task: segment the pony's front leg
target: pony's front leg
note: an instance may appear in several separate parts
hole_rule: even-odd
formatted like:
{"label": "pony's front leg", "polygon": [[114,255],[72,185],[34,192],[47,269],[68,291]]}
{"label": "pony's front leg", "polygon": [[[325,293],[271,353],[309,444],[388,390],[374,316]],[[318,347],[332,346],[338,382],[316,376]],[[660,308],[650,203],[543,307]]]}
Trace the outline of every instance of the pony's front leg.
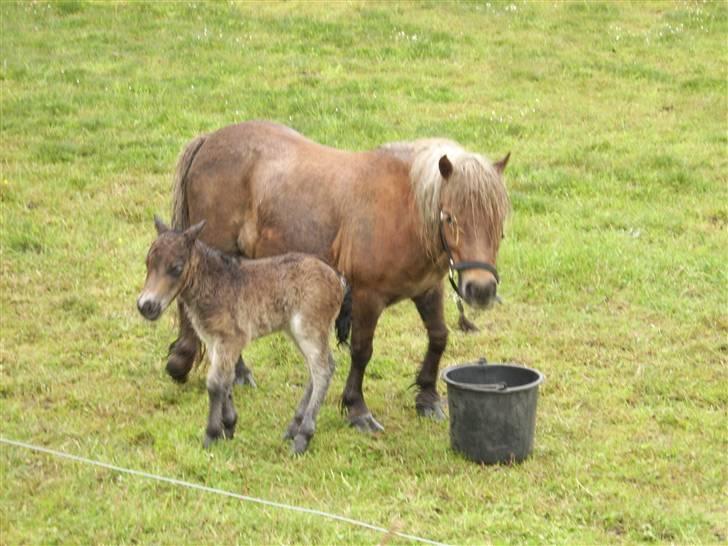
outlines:
{"label": "pony's front leg", "polygon": [[224,427],[229,434],[234,428],[237,418],[232,401],[231,395],[234,378],[234,366],[240,351],[231,351],[219,344],[209,347],[211,364],[207,379],[207,387],[209,398],[209,410],[207,426],[202,447],[207,448],[222,436]]}
{"label": "pony's front leg", "polygon": [[184,304],[178,301],[179,325],[179,331],[178,338],[170,345],[166,370],[169,376],[177,382],[182,383],[186,382],[189,373],[197,357],[200,346],[200,341],[186,314]]}
{"label": "pony's front leg", "polygon": [[418,414],[438,420],[446,419],[442,408],[440,398],[436,388],[436,384],[440,360],[446,346],[448,337],[448,331],[444,320],[442,283],[423,294],[413,299],[419,314],[427,330],[428,338],[428,348],[417,377],[416,381],[419,391],[416,397],[416,409]]}
{"label": "pony's front leg", "polygon": [[342,397],[342,405],[347,411],[350,424],[363,432],[380,432],[384,430],[383,426],[375,420],[365,402],[363,392],[363,379],[366,367],[371,357],[373,350],[373,338],[378,319],[384,307],[383,303],[367,294],[355,293],[353,295],[352,320],[351,355],[351,365]]}

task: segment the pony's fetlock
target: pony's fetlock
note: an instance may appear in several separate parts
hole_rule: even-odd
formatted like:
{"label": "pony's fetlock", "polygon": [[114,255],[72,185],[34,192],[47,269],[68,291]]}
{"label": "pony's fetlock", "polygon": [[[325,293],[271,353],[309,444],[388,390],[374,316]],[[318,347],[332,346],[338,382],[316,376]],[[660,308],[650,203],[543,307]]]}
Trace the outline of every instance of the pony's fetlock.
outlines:
{"label": "pony's fetlock", "polygon": [[213,428],[207,427],[205,435],[203,442],[203,448],[207,449],[214,443],[223,435],[223,431],[221,427],[217,428]]}

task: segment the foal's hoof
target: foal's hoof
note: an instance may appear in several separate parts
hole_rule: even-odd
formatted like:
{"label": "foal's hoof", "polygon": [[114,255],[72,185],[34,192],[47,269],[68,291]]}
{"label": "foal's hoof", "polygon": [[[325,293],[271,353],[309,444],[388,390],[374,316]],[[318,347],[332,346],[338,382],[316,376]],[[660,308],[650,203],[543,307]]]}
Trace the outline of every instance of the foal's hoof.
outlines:
{"label": "foal's hoof", "polygon": [[299,428],[299,424],[293,423],[292,424],[288,426],[282,437],[284,441],[287,440],[292,440],[297,436]]}
{"label": "foal's hoof", "polygon": [[432,419],[436,421],[441,421],[446,419],[446,416],[439,401],[426,404],[417,404],[416,407],[417,414],[421,417],[424,417]]}
{"label": "foal's hoof", "polygon": [[305,452],[310,442],[310,438],[307,437],[303,434],[297,434],[293,439],[292,451],[295,455],[299,455]]}
{"label": "foal's hoof", "polygon": [[219,439],[221,435],[212,435],[208,433],[206,433],[203,442],[203,447],[204,449],[208,449]]}
{"label": "foal's hoof", "polygon": [[361,432],[366,433],[376,433],[384,431],[384,427],[379,422],[375,420],[371,413],[367,413],[359,416],[350,416],[349,419],[350,425],[354,427]]}

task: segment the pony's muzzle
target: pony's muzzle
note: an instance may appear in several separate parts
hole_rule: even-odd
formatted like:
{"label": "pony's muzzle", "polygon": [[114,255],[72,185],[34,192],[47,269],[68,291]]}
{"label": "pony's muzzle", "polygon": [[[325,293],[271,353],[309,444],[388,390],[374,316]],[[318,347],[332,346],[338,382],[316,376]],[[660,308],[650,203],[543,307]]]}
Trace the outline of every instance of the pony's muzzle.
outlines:
{"label": "pony's muzzle", "polygon": [[141,296],[137,301],[137,307],[142,316],[148,320],[154,321],[160,317],[162,310],[162,308],[159,302]]}
{"label": "pony's muzzle", "polygon": [[464,284],[463,296],[466,302],[473,307],[484,308],[490,307],[497,300],[497,284],[495,280],[485,281],[487,282],[469,281]]}

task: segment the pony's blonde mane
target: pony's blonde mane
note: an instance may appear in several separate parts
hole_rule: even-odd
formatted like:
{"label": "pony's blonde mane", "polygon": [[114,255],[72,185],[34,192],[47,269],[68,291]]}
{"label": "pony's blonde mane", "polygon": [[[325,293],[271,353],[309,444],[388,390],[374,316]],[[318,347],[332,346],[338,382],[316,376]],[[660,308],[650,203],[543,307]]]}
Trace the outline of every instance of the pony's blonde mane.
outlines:
{"label": "pony's blonde mane", "polygon": [[[443,187],[447,185],[448,196],[453,203],[459,204],[459,208],[470,207],[473,216],[484,218],[485,231],[484,235],[492,240],[500,240],[503,233],[503,225],[510,209],[510,204],[506,190],[499,174],[488,159],[480,155],[466,151],[456,142],[444,139],[423,139],[410,142],[402,142],[387,144],[383,148],[403,159],[411,161],[410,176],[416,206],[421,216],[421,238],[429,254],[433,256],[439,255],[441,248],[439,236],[439,216]],[[439,169],[439,159],[446,154],[453,167],[453,171],[448,180],[444,179]]]}

